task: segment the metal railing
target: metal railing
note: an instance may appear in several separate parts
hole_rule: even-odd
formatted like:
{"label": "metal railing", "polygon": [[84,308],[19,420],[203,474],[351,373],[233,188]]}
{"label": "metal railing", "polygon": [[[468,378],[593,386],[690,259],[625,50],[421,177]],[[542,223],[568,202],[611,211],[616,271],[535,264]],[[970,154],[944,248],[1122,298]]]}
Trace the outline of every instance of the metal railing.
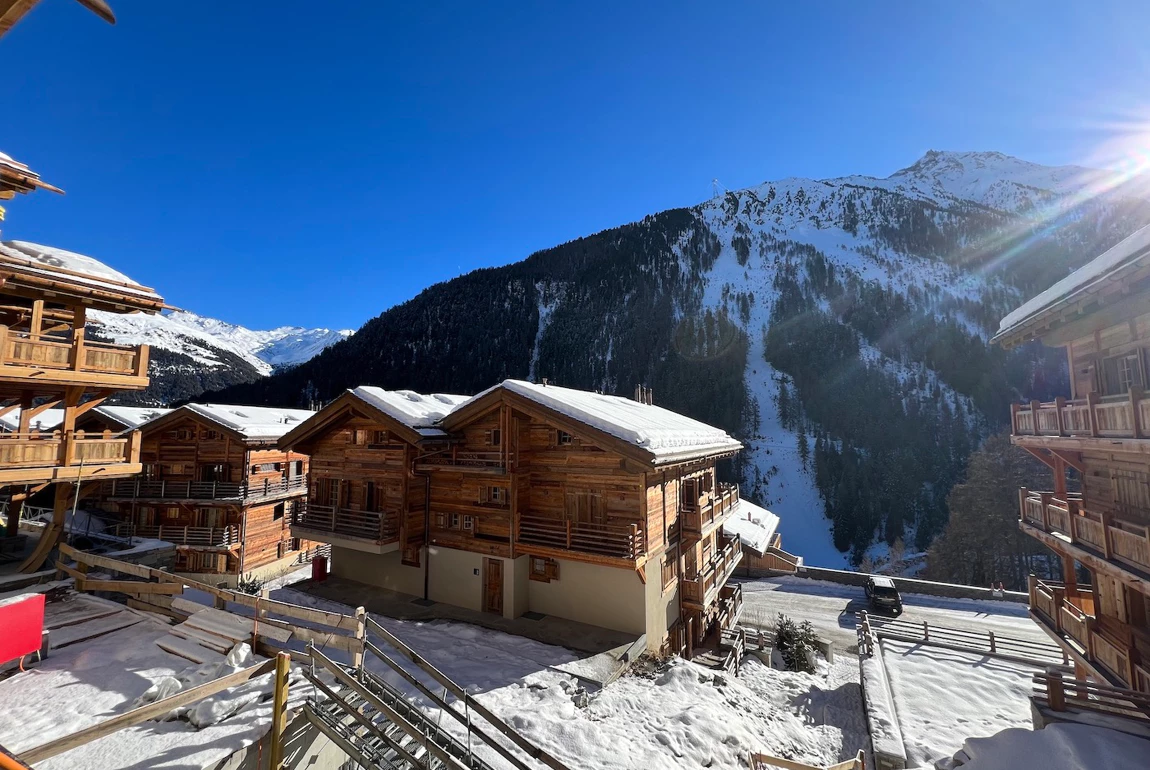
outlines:
{"label": "metal railing", "polygon": [[521,543],[632,560],[640,558],[645,552],[645,540],[643,531],[637,524],[621,525],[597,524],[560,519],[524,515],[519,517],[516,540]]}
{"label": "metal railing", "polygon": [[110,481],[105,486],[104,494],[112,498],[190,500],[246,500],[268,498],[297,493],[307,492],[307,480],[303,475],[297,477],[243,482],[193,481],[126,479]]}
{"label": "metal railing", "polygon": [[291,523],[293,528],[308,530],[307,539],[322,539],[322,533],[366,539],[382,543],[398,540],[400,515],[397,511],[385,511],[381,512],[363,511],[314,504],[309,502],[296,507],[292,514]]}

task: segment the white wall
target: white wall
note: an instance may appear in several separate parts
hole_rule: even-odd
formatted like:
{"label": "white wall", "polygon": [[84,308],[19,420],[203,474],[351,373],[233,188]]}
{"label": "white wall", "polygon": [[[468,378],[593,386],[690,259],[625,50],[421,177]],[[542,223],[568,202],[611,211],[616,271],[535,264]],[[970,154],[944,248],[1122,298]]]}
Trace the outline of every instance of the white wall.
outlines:
{"label": "white wall", "polygon": [[528,580],[529,608],[533,611],[638,635],[646,632],[646,588],[634,570],[559,559],[559,578],[550,582]]}
{"label": "white wall", "polygon": [[344,548],[332,545],[331,574],[338,577],[380,587],[414,596],[423,597],[424,580],[422,567],[405,566],[401,562],[401,554],[396,551],[384,554],[370,554],[357,550]]}

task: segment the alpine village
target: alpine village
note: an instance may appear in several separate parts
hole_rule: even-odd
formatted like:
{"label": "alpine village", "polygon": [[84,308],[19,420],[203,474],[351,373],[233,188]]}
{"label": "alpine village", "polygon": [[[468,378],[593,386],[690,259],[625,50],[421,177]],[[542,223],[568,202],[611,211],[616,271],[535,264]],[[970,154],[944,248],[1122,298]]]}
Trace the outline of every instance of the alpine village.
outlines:
{"label": "alpine village", "polygon": [[[62,232],[51,245],[0,236],[0,770],[167,768],[198,770],[544,770],[684,768],[819,770],[1147,768],[1150,764],[1150,313],[1150,176],[1074,166],[1045,166],[995,152],[933,152],[887,178],[786,179],[732,192],[714,180],[711,199],[534,253],[527,260],[455,274],[353,330],[241,327],[170,304],[194,263],[157,268],[107,249],[92,258],[68,243],[94,228],[124,229],[101,218],[71,223],[57,213],[72,165],[82,181],[91,146],[35,157],[0,154],[0,222],[6,232]],[[0,0],[0,51],[51,46],[54,32],[85,40],[124,33],[167,11],[132,3],[126,25],[103,0]],[[333,264],[291,265],[317,307],[346,300]],[[257,292],[291,313],[270,274],[245,276],[236,304]],[[203,159],[215,182],[236,183],[222,161]],[[119,270],[165,278],[151,289]],[[102,178],[130,171],[100,160]]]}

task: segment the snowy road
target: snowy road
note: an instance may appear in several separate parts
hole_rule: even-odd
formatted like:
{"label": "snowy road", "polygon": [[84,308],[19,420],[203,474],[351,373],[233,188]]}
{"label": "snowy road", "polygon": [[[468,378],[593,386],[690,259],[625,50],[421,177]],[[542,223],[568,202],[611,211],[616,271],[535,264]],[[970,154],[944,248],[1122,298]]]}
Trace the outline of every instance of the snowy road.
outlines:
{"label": "snowy road", "polygon": [[[855,613],[868,607],[863,588],[793,577],[781,577],[742,581],[744,606],[741,625],[773,628],[776,616],[781,612],[798,620],[809,620],[823,638],[829,640],[839,650],[852,649],[856,643]],[[902,620],[981,632],[994,631],[996,635],[1045,642],[1050,639],[1027,615],[1026,605],[1008,602],[956,599],[904,593]]]}

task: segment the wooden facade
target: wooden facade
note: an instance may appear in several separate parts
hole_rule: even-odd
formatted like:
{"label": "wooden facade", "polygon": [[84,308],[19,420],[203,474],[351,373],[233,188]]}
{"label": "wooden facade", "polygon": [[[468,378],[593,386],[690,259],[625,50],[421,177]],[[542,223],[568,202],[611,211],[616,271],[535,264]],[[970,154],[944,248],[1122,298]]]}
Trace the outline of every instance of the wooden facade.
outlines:
{"label": "wooden facade", "polygon": [[188,405],[152,421],[130,434],[139,436],[141,471],[136,477],[105,482],[97,494],[98,506],[129,524],[133,535],[170,541],[177,545],[177,572],[208,573],[233,579],[295,556],[311,544],[291,536],[291,520],[307,501],[308,456],[277,448],[275,435],[252,437],[197,410],[197,405]]}
{"label": "wooden facade", "polygon": [[[531,583],[546,583],[555,591],[565,581],[625,582],[646,597],[629,611],[663,617],[650,605],[661,602],[672,608],[648,644],[665,650],[700,644],[719,630],[715,623],[721,616],[734,622],[724,584],[740,558],[739,545],[722,535],[722,522],[738,505],[738,488],[715,481],[715,461],[737,450],[712,452],[657,467],[644,453],[601,430],[498,387],[447,415],[434,429],[419,430],[349,391],[279,443],[311,456],[311,499],[292,527],[299,536],[366,553],[397,555],[371,569],[416,568],[423,571],[423,586],[414,575],[407,593],[425,593],[432,561],[452,559],[455,552],[477,555],[475,601],[481,609],[513,616],[532,609],[533,601],[514,598],[530,592]],[[572,586],[564,601],[572,605],[573,619],[595,618],[573,605],[595,601]],[[500,591],[503,581],[531,581],[521,588]],[[647,628],[641,616],[633,625]]]}
{"label": "wooden facade", "polygon": [[[93,491],[102,480],[130,476],[140,471],[138,438],[104,430],[85,430],[78,426],[83,417],[117,391],[142,389],[147,386],[148,348],[98,343],[85,338],[85,322],[89,308],[119,313],[160,311],[164,301],[152,290],[135,283],[88,257],[21,242],[0,243],[0,414],[20,413],[16,430],[0,434],[0,490],[9,511],[0,550],[17,551],[4,543],[19,544],[17,526],[25,501],[37,493],[52,497],[56,516],[22,566],[26,572],[40,568],[63,530],[65,509]],[[37,417],[50,409],[62,409],[63,421],[51,430],[36,429]]]}
{"label": "wooden facade", "polygon": [[1150,364],[1150,254],[1131,252],[1130,257],[1109,272],[1098,275],[1078,293],[1090,292],[1086,299],[1073,293],[1035,311],[998,335],[1007,346],[1032,338],[1066,349],[1072,392],[1049,403],[1029,402],[1012,407],[1012,441],[1050,466],[1052,478],[1050,491],[1020,490],[1020,527],[1063,557],[1062,581],[1030,580],[1031,614],[1075,657],[1080,677],[1087,676],[1124,688],[1150,693],[1150,431],[1150,401],[1142,395]]}

